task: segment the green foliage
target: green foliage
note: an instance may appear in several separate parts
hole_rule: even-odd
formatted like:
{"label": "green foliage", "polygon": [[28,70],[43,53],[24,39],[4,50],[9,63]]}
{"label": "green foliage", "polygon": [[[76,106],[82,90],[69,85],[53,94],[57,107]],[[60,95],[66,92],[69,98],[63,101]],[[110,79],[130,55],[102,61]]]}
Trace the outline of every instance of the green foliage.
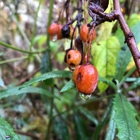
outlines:
{"label": "green foliage", "polygon": [[0,118],[0,139],[2,140],[6,140],[6,139],[10,140],[8,139],[13,140],[20,140],[20,139],[16,133],[15,133],[13,129],[8,122],[6,122],[1,116]]}
{"label": "green foliage", "polygon": [[15,87],[9,88],[5,90],[1,90],[0,93],[0,99],[15,95],[23,94],[30,93],[36,93],[43,94],[49,97],[54,97],[58,99],[60,98],[54,95],[50,92],[42,88],[34,87],[28,86],[30,87],[26,87],[21,89],[19,87]]}
{"label": "green foliage", "polygon": [[115,115],[114,119],[117,126],[118,132],[118,134],[117,135],[120,140],[139,140],[140,138],[140,130],[138,128],[138,123],[135,117],[136,117],[136,112],[134,108],[131,103],[127,100],[125,96],[121,94],[116,94],[114,101],[114,105],[113,108],[115,111]]}
{"label": "green foliage", "polygon": [[53,71],[46,73],[32,79],[21,86],[19,87],[21,88],[31,85],[38,82],[43,81],[47,79],[55,78],[70,77],[71,73],[70,71]]}
{"label": "green foliage", "polygon": [[[113,79],[110,77],[115,75],[116,67],[117,56],[120,49],[120,45],[116,37],[111,37],[106,40],[107,41],[102,41],[98,44],[94,44],[92,51],[92,54],[94,58],[93,57],[95,67],[97,68],[99,75],[99,76],[104,77],[110,80]],[[107,89],[108,85],[101,82],[99,82],[98,87],[101,93],[105,91]]]}
{"label": "green foliage", "polygon": [[116,132],[116,124],[114,120],[115,114],[115,110],[112,109],[110,120],[107,132],[105,140],[114,140]]}
{"label": "green foliage", "polygon": [[75,85],[71,79],[69,82],[67,82],[61,90],[60,92],[65,92],[71,89],[75,88]]}

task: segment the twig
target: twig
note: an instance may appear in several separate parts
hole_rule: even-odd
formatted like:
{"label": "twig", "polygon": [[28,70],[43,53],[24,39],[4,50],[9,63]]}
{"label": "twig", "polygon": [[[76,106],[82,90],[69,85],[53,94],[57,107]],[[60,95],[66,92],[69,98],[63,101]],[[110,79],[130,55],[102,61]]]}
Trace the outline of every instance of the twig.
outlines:
{"label": "twig", "polygon": [[140,76],[140,53],[136,44],[136,42],[133,34],[129,28],[121,12],[119,0],[114,0],[114,9],[117,14],[116,18],[119,22],[122,30],[125,36],[125,41],[127,44],[131,52],[135,62],[137,69],[139,73]]}

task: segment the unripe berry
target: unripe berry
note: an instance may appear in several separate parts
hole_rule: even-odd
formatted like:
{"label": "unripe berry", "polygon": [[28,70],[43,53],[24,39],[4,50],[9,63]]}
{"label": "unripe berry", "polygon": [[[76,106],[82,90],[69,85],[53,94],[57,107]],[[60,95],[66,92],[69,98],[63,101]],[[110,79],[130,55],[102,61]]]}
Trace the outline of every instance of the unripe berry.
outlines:
{"label": "unripe berry", "polygon": [[73,78],[72,78],[74,83],[75,83],[77,88],[79,92],[86,94],[92,94],[92,92],[96,89],[98,81],[98,74],[97,70],[94,66],[90,64],[85,64],[87,65],[82,65],[78,67],[76,67],[73,74]]}

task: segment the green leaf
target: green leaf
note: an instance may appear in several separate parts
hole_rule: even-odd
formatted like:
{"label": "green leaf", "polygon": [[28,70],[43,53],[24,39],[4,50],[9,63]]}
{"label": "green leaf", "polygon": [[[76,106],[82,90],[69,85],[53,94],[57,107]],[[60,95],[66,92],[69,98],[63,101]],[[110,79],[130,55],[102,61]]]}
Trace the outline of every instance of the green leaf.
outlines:
{"label": "green leaf", "polygon": [[99,81],[100,81],[104,83],[105,83],[110,86],[111,86],[115,91],[117,87],[116,86],[112,81],[108,79],[103,77],[99,77]]}
{"label": "green leaf", "polygon": [[80,112],[84,115],[86,116],[86,118],[93,122],[96,126],[98,125],[98,121],[95,117],[91,112],[92,111],[89,111],[83,107],[79,107]]}
{"label": "green leaf", "polygon": [[71,79],[69,82],[67,82],[61,90],[60,92],[65,92],[71,89],[75,88],[75,85]]}
{"label": "green leaf", "polygon": [[3,140],[7,140],[5,139],[10,140],[20,140],[20,139],[16,133],[15,133],[13,129],[8,122],[6,122],[1,116],[0,118],[0,139]]}
{"label": "green leaf", "polygon": [[53,127],[54,131],[58,137],[58,139],[65,140],[71,140],[68,128],[64,121],[60,120],[62,119],[56,118],[54,122],[54,123]]}
{"label": "green leaf", "polygon": [[93,138],[95,139],[93,140],[97,140],[100,138],[98,138],[101,131],[101,130],[107,122],[108,119],[112,109],[112,101],[111,99],[108,105],[102,118],[101,119],[101,120],[96,128],[94,132]]}
{"label": "green leaf", "polygon": [[[94,64],[98,71],[99,75],[99,76],[104,77],[111,80],[110,76],[114,76],[115,75],[116,67],[116,62],[119,50],[120,50],[120,45],[116,37],[111,37],[107,39],[107,40],[99,42],[98,44],[94,44],[93,49],[92,47],[92,52]],[[107,89],[108,85],[102,82],[99,82],[98,87],[101,93],[105,91]]]}
{"label": "green leaf", "polygon": [[46,95],[50,97],[53,97],[58,99],[60,98],[54,95],[50,92],[44,89],[36,87],[27,87],[20,89],[18,88],[20,87],[12,87],[14,88],[9,88],[5,90],[1,90],[0,93],[0,99],[15,95],[23,94],[28,93],[37,93]]}
{"label": "green leaf", "polygon": [[125,72],[128,65],[130,61],[131,55],[129,48],[125,45],[126,46],[123,46],[119,52],[116,66],[116,76],[115,76],[118,81],[121,81]]}
{"label": "green leaf", "polygon": [[116,111],[112,109],[111,117],[110,120],[109,124],[108,129],[105,140],[114,140],[115,138],[116,128],[116,124],[114,120],[115,112]]}
{"label": "green leaf", "polygon": [[53,71],[46,73],[32,79],[21,86],[19,87],[21,88],[32,85],[33,84],[38,82],[43,81],[47,79],[56,78],[66,77],[70,77],[71,73],[70,71]]}
{"label": "green leaf", "polygon": [[84,127],[82,123],[82,122],[81,118],[78,114],[76,110],[74,113],[74,124],[75,128],[76,140],[87,140],[87,136],[86,136]]}
{"label": "green leaf", "polygon": [[[42,58],[41,67],[41,73],[43,73],[50,72],[52,68],[51,61],[50,56],[51,58],[50,54],[50,50],[47,50]],[[44,79],[45,85],[53,86],[53,80],[51,79],[46,79],[45,81]]]}
{"label": "green leaf", "polygon": [[115,111],[115,115],[114,119],[116,123],[118,131],[118,134],[117,135],[120,140],[139,140],[140,138],[140,130],[138,128],[138,123],[135,117],[136,116],[136,112],[134,108],[131,103],[127,100],[125,96],[121,94],[116,94],[116,96],[114,100],[114,107],[113,107]]}

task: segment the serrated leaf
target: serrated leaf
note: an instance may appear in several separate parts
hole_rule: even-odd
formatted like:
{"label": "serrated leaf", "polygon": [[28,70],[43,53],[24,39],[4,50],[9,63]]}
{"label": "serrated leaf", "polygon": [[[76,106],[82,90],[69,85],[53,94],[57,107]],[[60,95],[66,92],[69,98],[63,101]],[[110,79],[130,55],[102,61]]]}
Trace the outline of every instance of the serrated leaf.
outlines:
{"label": "serrated leaf", "polygon": [[23,94],[30,93],[36,93],[43,94],[47,96],[52,97],[59,99],[60,98],[56,96],[50,92],[44,89],[36,87],[32,87],[28,86],[30,87],[24,87],[26,88],[19,89],[19,87],[15,87],[9,88],[5,90],[1,90],[0,93],[0,99],[15,95]]}
{"label": "serrated leaf", "polygon": [[69,82],[67,82],[61,90],[60,92],[65,92],[71,89],[75,88],[75,85],[71,79]]}
{"label": "serrated leaf", "polygon": [[[111,80],[110,76],[114,76],[115,75],[116,67],[116,62],[119,50],[120,50],[120,45],[116,37],[111,37],[106,40],[107,41],[102,41],[98,44],[94,44],[92,51],[93,58],[94,64],[98,71],[99,75],[99,76],[104,77]],[[105,91],[107,89],[108,85],[101,82],[99,82],[98,87],[101,93]]]}
{"label": "serrated leaf", "polygon": [[98,125],[98,121],[95,117],[91,112],[92,111],[89,111],[86,109],[82,107],[79,107],[80,112],[84,115],[86,116],[86,118],[93,122],[96,126]]}
{"label": "serrated leaf", "polygon": [[13,140],[20,140],[20,139],[16,133],[15,133],[13,129],[7,121],[5,121],[1,116],[0,118],[0,139],[3,140],[7,140],[5,139],[10,140],[8,139]]}
{"label": "serrated leaf", "polygon": [[112,109],[112,101],[111,99],[106,109],[104,114],[99,123],[94,132],[93,138],[95,139],[93,140],[97,140],[100,138],[98,138],[101,131],[101,130],[107,122],[107,121]]}
{"label": "serrated leaf", "polygon": [[116,123],[118,131],[118,134],[117,135],[120,140],[139,140],[140,138],[140,130],[138,128],[138,122],[136,120],[135,115],[136,117],[136,112],[134,108],[131,103],[127,100],[125,96],[121,94],[116,94],[116,96],[114,100],[114,107],[113,107],[115,111],[115,115],[114,119]]}
{"label": "serrated leaf", "polygon": [[70,71],[52,71],[47,73],[46,73],[32,79],[21,86],[19,87],[21,88],[25,88],[23,87],[29,86],[35,83],[46,80],[46,79],[57,78],[66,77],[70,77],[71,73]]}
{"label": "serrated leaf", "polygon": [[105,140],[114,140],[116,131],[116,124],[114,120],[115,112],[116,111],[112,109],[111,116],[108,128]]}

